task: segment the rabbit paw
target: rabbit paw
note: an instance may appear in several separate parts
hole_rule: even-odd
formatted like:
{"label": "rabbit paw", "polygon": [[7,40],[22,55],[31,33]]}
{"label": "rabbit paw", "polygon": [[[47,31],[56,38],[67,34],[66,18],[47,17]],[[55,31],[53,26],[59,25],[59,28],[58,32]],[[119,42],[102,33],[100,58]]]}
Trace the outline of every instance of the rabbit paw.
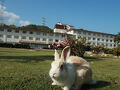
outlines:
{"label": "rabbit paw", "polygon": [[52,85],[56,85],[55,81],[54,83],[53,81]]}

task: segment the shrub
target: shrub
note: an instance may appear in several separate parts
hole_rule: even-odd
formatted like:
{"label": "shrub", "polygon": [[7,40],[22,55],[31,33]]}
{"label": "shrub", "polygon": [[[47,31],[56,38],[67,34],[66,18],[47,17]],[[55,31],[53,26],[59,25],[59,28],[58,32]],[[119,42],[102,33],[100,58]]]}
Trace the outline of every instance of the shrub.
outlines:
{"label": "shrub", "polygon": [[30,48],[29,44],[18,44],[6,43],[0,43],[0,47],[1,47],[14,48],[25,48],[29,49]]}
{"label": "shrub", "polygon": [[117,56],[120,56],[120,46],[119,46],[115,48],[114,49],[113,54]]}
{"label": "shrub", "polygon": [[104,51],[104,53],[109,54],[113,54],[114,49],[107,49],[107,47]]}
{"label": "shrub", "polygon": [[70,46],[71,50],[71,55],[83,57],[87,46],[85,43],[86,41],[86,39],[81,37],[78,37],[78,39],[73,38],[72,36],[68,36],[67,39],[60,42],[54,43],[53,45],[56,49],[60,48],[58,49],[62,49],[66,46]]}
{"label": "shrub", "polygon": [[105,48],[104,50],[104,46],[100,45],[102,46],[91,46],[91,51],[92,49],[93,53],[97,54],[101,52],[104,52]]}

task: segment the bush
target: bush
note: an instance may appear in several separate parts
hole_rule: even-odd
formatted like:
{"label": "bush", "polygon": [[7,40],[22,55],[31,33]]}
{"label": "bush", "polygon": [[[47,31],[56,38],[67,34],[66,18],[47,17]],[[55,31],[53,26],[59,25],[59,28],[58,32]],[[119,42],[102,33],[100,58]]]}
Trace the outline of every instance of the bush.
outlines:
{"label": "bush", "polygon": [[119,46],[115,48],[114,49],[113,54],[116,56],[120,56],[120,46]]}
{"label": "bush", "polygon": [[103,45],[99,46],[91,46],[91,51],[92,49],[93,53],[97,54],[101,52],[104,52],[105,49]]}
{"label": "bush", "polygon": [[89,47],[85,44],[86,40],[85,38],[79,37],[78,38],[78,39],[73,38],[72,36],[68,36],[67,39],[60,42],[56,43],[53,44],[54,48],[58,49],[62,49],[67,46],[70,46],[71,50],[71,55],[83,57],[86,49],[89,49]]}
{"label": "bush", "polygon": [[104,51],[104,53],[109,54],[113,54],[114,49],[107,49],[107,47]]}
{"label": "bush", "polygon": [[30,48],[29,44],[18,44],[6,43],[0,43],[0,47],[1,47],[14,48],[24,48],[29,49]]}

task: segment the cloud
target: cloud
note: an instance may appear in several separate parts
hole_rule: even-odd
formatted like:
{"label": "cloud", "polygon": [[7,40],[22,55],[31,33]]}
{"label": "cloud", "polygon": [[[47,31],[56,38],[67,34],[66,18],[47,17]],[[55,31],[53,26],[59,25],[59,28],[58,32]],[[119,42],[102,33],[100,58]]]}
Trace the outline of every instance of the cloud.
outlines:
{"label": "cloud", "polygon": [[20,24],[23,26],[30,24],[30,23],[31,22],[27,21],[20,20],[20,16],[15,14],[15,13],[10,12],[6,11],[6,7],[0,5],[0,23],[3,23],[8,25],[13,24],[19,23]]}
{"label": "cloud", "polygon": [[22,25],[20,26],[25,26],[30,24],[30,22],[29,21],[25,21],[21,20],[18,22]]}
{"label": "cloud", "polygon": [[0,5],[0,19],[1,19],[0,23],[9,24],[13,24],[17,21],[16,20],[20,18],[19,16],[11,12],[9,12],[5,11],[6,7]]}

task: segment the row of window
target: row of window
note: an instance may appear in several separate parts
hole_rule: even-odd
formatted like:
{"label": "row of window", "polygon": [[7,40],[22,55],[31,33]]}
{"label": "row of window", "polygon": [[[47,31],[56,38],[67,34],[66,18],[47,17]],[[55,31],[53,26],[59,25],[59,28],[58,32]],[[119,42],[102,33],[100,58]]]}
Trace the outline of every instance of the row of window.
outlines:
{"label": "row of window", "polygon": [[78,34],[82,34],[92,36],[90,35],[97,36],[101,37],[99,36],[103,37],[107,37],[108,39],[108,37],[113,38],[113,36],[109,35],[98,34],[94,33],[90,33],[82,32],[78,32]]}
{"label": "row of window", "polygon": [[[88,40],[96,40],[97,39],[97,41],[104,41],[109,42],[107,41],[113,42],[113,40],[104,39],[96,38],[94,38],[88,37]],[[11,38],[13,36],[11,35],[7,35],[7,38]],[[15,39],[18,39],[20,37],[18,36],[14,36]],[[26,36],[22,36],[22,39],[26,39]],[[0,37],[3,37],[2,33],[1,35],[0,33]],[[35,39],[38,40],[39,40],[39,38]],[[29,39],[32,40],[32,38]],[[51,39],[50,41],[52,41]]]}
{"label": "row of window", "polygon": [[[36,41],[40,41],[40,38],[38,37],[35,38]],[[25,40],[26,38],[26,36],[22,36],[21,39]],[[7,38],[12,38],[12,35],[7,35]],[[14,39],[19,39],[19,36],[14,36]],[[48,39],[44,38],[43,37],[42,41],[46,41]],[[29,37],[29,40],[33,40],[33,37]],[[60,40],[56,39],[55,38],[55,42],[58,42]],[[50,42],[53,42],[53,39],[49,39]],[[3,37],[1,34],[0,37]]]}
{"label": "row of window", "polygon": [[[31,35],[35,33],[31,31],[29,31],[29,35],[30,33]],[[26,31],[22,31],[23,34],[26,34],[28,32]],[[12,30],[10,29],[8,29],[7,32],[12,32]],[[15,33],[19,33],[19,30],[15,30]],[[40,32],[36,32],[36,35],[40,35]],[[43,33],[43,36],[47,36],[47,33]],[[54,34],[52,33],[48,34],[51,36],[54,36]],[[56,37],[59,37],[59,34],[55,34]],[[3,33],[4,29],[0,29],[0,31],[2,31]],[[65,37],[64,33],[63,35],[62,33],[62,37]]]}
{"label": "row of window", "polygon": [[113,44],[108,44],[98,43],[92,42],[94,43],[90,42],[88,43],[91,45],[97,45],[98,46],[103,45],[107,47],[109,46],[110,47],[115,47],[115,45]]}
{"label": "row of window", "polygon": [[100,41],[104,41],[109,42],[107,41],[113,42],[113,40],[103,39],[98,38],[94,38],[88,37],[88,40],[95,40]]}

